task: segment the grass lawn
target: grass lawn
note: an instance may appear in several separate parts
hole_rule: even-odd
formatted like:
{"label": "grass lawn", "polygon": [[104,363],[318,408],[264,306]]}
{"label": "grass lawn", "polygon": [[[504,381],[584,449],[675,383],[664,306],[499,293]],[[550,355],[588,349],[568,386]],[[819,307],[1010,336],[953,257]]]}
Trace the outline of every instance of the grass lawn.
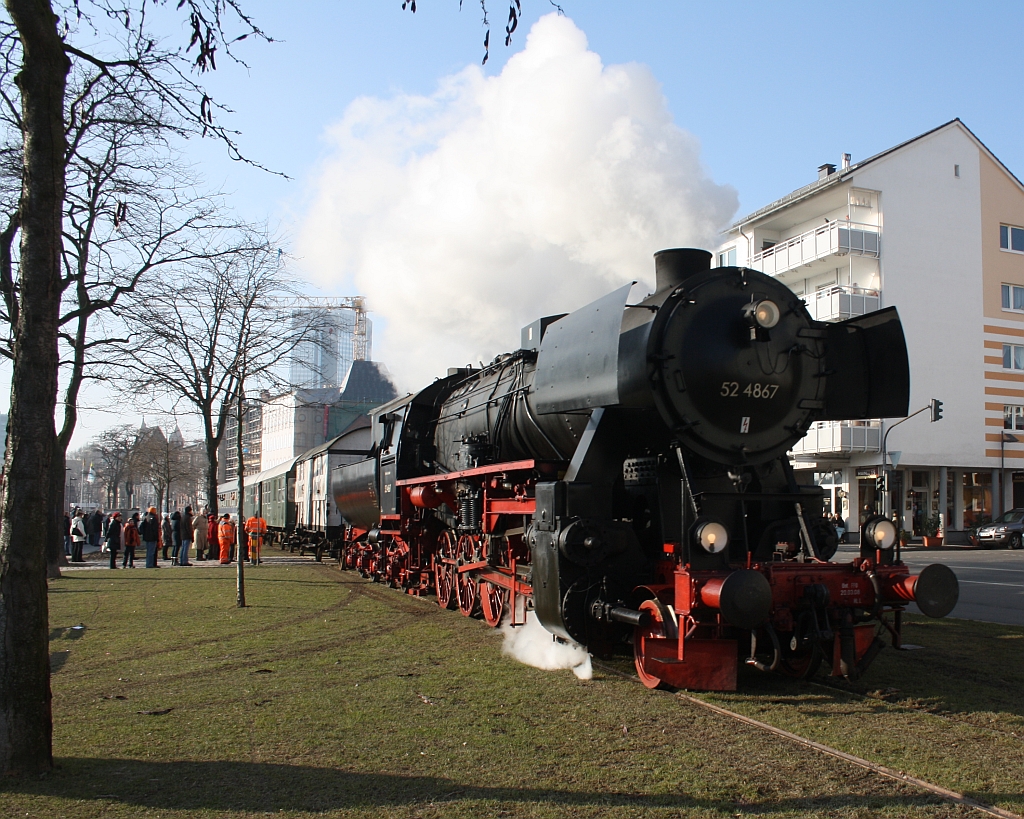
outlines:
{"label": "grass lawn", "polygon": [[[599,670],[592,681],[579,681],[569,672],[538,672],[500,654],[500,635],[475,622],[326,565],[275,565],[273,559],[247,573],[248,610],[234,608],[234,572],[218,568],[70,572],[50,585],[56,771],[43,779],[0,784],[0,816],[69,817],[413,816],[417,817],[708,816],[948,817],[977,815],[897,783]],[[864,684],[831,688],[742,673],[742,694],[707,696],[709,700],[1012,810],[1024,811],[1024,711],[1022,706],[1024,630],[946,621],[909,626],[907,638],[925,649],[880,657]]]}

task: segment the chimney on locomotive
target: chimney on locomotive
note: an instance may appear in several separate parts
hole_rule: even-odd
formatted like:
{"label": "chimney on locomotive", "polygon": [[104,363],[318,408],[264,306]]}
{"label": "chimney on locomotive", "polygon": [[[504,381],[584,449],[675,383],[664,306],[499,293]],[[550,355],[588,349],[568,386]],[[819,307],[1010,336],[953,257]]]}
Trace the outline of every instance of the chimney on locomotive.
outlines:
{"label": "chimney on locomotive", "polygon": [[712,254],[706,250],[691,248],[677,248],[658,251],[654,255],[656,271],[656,292],[675,287],[691,276],[711,269]]}

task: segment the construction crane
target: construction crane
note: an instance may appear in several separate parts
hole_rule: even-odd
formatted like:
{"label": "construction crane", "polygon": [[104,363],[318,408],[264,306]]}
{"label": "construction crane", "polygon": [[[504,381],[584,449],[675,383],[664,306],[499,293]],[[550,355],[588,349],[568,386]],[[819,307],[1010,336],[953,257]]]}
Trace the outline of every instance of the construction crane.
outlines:
{"label": "construction crane", "polygon": [[369,339],[367,317],[366,300],[365,296],[325,297],[299,295],[292,298],[278,301],[275,306],[283,310],[325,310],[329,311],[342,310],[354,311],[355,323],[352,335],[354,360],[367,360],[369,356]]}

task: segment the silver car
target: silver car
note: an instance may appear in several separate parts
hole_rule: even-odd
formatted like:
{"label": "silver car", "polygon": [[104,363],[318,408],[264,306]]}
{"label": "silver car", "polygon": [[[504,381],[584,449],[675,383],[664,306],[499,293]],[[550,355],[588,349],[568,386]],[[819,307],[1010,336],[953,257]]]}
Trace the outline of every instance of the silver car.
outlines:
{"label": "silver car", "polygon": [[979,528],[974,539],[976,544],[984,548],[1008,547],[1012,549],[1021,549],[1024,545],[1024,507],[1008,511],[994,521]]}

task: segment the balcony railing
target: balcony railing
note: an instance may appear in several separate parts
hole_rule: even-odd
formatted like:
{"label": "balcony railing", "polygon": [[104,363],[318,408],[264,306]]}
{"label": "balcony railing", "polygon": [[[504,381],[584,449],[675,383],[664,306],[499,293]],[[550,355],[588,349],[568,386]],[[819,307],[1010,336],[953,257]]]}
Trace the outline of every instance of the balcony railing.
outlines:
{"label": "balcony railing", "polygon": [[819,290],[804,297],[811,317],[819,321],[840,321],[871,312],[880,309],[880,293],[875,290],[843,285],[837,285]]}
{"label": "balcony railing", "polygon": [[814,423],[805,437],[793,447],[792,454],[801,456],[833,453],[876,452],[881,450],[881,422],[877,420],[867,421],[827,421]]}
{"label": "balcony railing", "polygon": [[750,260],[749,267],[773,276],[829,256],[839,256],[854,255],[875,258],[880,256],[881,236],[877,226],[845,221],[832,221],[780,243],[757,254]]}

